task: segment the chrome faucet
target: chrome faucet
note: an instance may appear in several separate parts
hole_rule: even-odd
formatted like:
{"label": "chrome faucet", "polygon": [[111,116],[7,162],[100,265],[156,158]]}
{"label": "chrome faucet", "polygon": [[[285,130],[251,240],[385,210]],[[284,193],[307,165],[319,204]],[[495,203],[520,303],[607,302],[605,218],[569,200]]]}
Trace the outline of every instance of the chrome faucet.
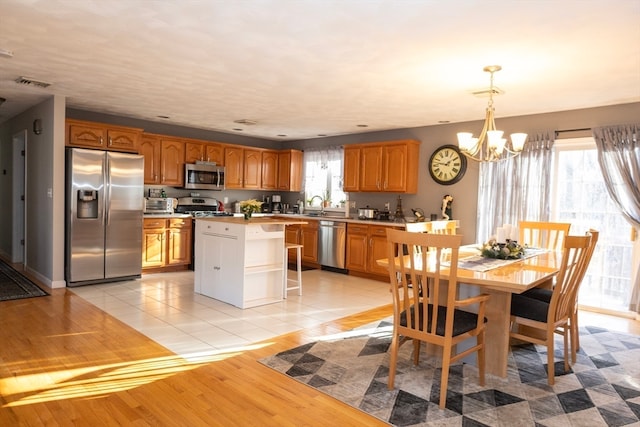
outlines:
{"label": "chrome faucet", "polygon": [[309,199],[309,203],[310,207],[311,205],[316,198],[319,198],[321,202],[321,214],[324,215],[324,201],[323,197],[319,195],[315,195]]}

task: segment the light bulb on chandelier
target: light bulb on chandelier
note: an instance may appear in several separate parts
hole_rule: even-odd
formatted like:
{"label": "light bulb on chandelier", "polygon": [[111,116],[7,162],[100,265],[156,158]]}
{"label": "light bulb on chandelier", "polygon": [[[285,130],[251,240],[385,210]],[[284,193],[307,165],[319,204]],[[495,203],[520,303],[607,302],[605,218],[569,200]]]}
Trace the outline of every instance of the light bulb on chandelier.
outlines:
{"label": "light bulb on chandelier", "polygon": [[473,160],[481,162],[490,162],[497,161],[516,156],[523,150],[527,135],[526,133],[515,133],[511,134],[511,145],[503,136],[504,132],[496,129],[494,117],[493,96],[495,90],[493,82],[494,73],[501,70],[502,67],[498,65],[484,67],[484,71],[490,73],[490,81],[489,98],[484,125],[479,137],[474,139],[472,132],[461,132],[457,134],[459,148],[464,155]]}

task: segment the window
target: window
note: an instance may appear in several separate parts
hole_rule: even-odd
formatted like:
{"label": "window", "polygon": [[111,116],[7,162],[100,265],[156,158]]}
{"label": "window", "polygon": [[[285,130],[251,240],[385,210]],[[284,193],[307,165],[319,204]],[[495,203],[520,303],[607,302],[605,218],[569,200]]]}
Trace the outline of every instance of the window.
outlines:
{"label": "window", "polygon": [[342,147],[334,147],[318,150],[305,150],[304,154],[305,174],[305,206],[313,208],[322,208],[324,202],[324,207],[331,207],[335,208],[342,207],[347,199],[346,195],[343,191],[343,151]]}
{"label": "window", "polygon": [[581,305],[616,311],[628,311],[631,294],[632,258],[633,243],[629,240],[631,226],[624,218],[611,200],[605,186],[598,162],[596,147],[592,137],[568,140],[556,140],[554,147],[556,151],[555,191],[552,207],[552,219],[558,221],[572,223],[570,234],[584,234],[591,226],[600,232],[598,243],[585,278],[580,288],[579,301]]}

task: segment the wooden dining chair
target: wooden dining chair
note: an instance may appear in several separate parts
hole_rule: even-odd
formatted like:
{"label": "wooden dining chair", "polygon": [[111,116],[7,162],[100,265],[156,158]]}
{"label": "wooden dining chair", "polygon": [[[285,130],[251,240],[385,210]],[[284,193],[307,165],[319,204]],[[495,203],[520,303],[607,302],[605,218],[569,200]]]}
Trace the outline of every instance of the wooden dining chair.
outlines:
{"label": "wooden dining chair", "polygon": [[[564,238],[562,258],[556,282],[553,288],[550,301],[548,302],[529,297],[523,294],[513,294],[511,302],[511,319],[512,327],[509,337],[536,344],[547,346],[547,360],[548,384],[553,386],[555,374],[554,353],[554,334],[559,333],[563,335],[564,341],[564,368],[566,372],[569,368],[568,345],[570,319],[573,314],[576,292],[582,278],[581,273],[587,259],[591,236],[568,236]],[[522,325],[526,328],[516,328]]]}
{"label": "wooden dining chair", "polygon": [[[461,300],[457,299],[458,292],[457,267],[459,247],[462,239],[462,235],[441,235],[429,233],[415,233],[391,229],[387,231],[388,259],[398,262],[390,262],[389,273],[393,298],[393,335],[390,350],[390,360],[388,386],[390,390],[394,388],[399,346],[407,340],[412,340],[414,345],[413,359],[415,364],[419,364],[420,346],[421,341],[442,347],[442,367],[439,404],[440,408],[445,408],[450,364],[476,351],[480,385],[484,385],[485,367],[485,306],[489,296],[485,294]],[[475,345],[459,353],[455,353],[456,344],[473,337],[477,338]],[[428,292],[420,292],[410,284],[419,282],[429,284]],[[477,305],[477,314],[459,309],[464,306]],[[398,248],[407,247],[409,254],[397,258]],[[451,264],[443,265],[440,260],[445,258]],[[446,269],[448,274],[442,271]]]}
{"label": "wooden dining chair", "polygon": [[415,222],[411,223],[406,223],[405,226],[406,231],[410,232],[425,233],[431,233],[433,229],[432,224],[432,222]]}
{"label": "wooden dining chair", "polygon": [[560,250],[562,247],[562,242],[565,236],[569,234],[571,223],[546,222],[524,221],[519,221],[519,243],[530,247],[541,248],[552,250]]}
{"label": "wooden dining chair", "polygon": [[439,234],[443,234],[452,235],[456,234],[457,221],[453,220],[443,220],[439,221],[431,221],[432,227],[432,233]]}
{"label": "wooden dining chair", "polygon": [[[578,299],[580,286],[588,269],[599,237],[599,232],[594,229],[590,229],[586,234],[591,237],[590,243],[587,252],[586,259],[579,274],[578,285],[573,293],[575,293],[569,323],[569,327],[571,350],[571,359],[572,363],[576,363],[577,353],[580,347],[579,342],[578,309]],[[523,296],[536,299],[548,303],[552,300],[553,289],[533,288],[521,294]]]}

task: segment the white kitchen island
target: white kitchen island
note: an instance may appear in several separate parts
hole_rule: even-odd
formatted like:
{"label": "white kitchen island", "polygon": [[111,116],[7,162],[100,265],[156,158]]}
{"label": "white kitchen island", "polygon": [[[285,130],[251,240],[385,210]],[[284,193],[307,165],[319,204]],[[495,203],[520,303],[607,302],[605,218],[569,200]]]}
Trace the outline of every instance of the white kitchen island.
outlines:
{"label": "white kitchen island", "polygon": [[265,217],[248,219],[233,217],[209,217],[196,219],[195,237],[195,292],[230,304],[243,309],[276,302],[283,300],[283,285],[287,267],[285,259],[285,225],[306,223],[300,220]]}

